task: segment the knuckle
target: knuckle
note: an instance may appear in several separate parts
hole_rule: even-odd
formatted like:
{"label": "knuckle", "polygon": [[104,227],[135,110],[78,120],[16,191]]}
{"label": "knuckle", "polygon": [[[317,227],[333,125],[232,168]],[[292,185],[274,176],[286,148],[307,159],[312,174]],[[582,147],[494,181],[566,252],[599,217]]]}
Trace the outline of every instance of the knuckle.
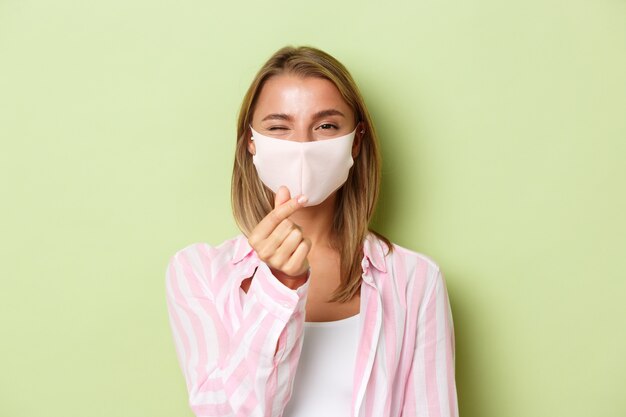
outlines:
{"label": "knuckle", "polygon": [[285,265],[289,263],[289,253],[284,251],[278,250],[280,251],[277,251],[275,256],[274,256],[277,262],[279,262],[281,265]]}
{"label": "knuckle", "polygon": [[300,228],[296,227],[291,232],[292,236],[293,234],[294,239],[302,240],[302,231]]}
{"label": "knuckle", "polygon": [[260,258],[264,258],[267,257],[267,246],[263,245],[263,246],[256,247],[255,250],[257,254]]}
{"label": "knuckle", "polygon": [[268,216],[273,222],[278,223],[283,219],[283,218],[276,209],[274,210],[272,210],[268,215]]}
{"label": "knuckle", "polygon": [[280,264],[284,263],[284,257],[278,249],[270,255],[269,254],[268,259],[270,259],[270,261],[276,264]]}
{"label": "knuckle", "polygon": [[272,262],[275,267],[280,270],[282,270],[284,267],[287,261],[284,256],[278,254],[272,258]]}
{"label": "knuckle", "polygon": [[287,265],[289,266],[285,266],[282,271],[286,274],[290,276],[292,276],[296,275],[297,271],[295,269],[292,265]]}

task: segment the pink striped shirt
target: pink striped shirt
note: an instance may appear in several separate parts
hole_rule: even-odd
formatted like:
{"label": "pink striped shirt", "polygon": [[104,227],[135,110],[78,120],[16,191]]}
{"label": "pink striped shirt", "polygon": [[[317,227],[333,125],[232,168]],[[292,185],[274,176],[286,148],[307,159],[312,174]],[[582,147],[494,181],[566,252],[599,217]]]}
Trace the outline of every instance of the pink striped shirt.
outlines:
{"label": "pink striped shirt", "polygon": [[[301,348],[308,282],[294,291],[286,287],[272,275],[267,265],[260,260],[242,234],[215,247],[202,243],[195,243],[181,249],[170,258],[166,273],[166,294],[169,317],[178,359],[186,381],[190,406],[196,416],[281,416],[290,397]],[[360,337],[353,380],[351,417],[413,416],[428,417],[457,417],[458,413],[454,368],[454,336],[452,318],[444,279],[438,265],[426,256],[395,245],[393,253],[385,254],[384,243],[371,233],[365,241],[360,306]],[[255,273],[243,303],[240,294],[242,281]],[[211,351],[217,343],[219,352]]]}

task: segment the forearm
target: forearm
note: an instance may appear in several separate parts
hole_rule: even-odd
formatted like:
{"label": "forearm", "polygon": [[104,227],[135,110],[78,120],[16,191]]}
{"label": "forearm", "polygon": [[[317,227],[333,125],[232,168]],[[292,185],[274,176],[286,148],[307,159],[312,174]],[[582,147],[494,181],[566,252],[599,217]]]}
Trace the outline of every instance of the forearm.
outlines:
{"label": "forearm", "polygon": [[[290,290],[277,281],[265,264],[259,267],[247,294],[239,326],[231,331],[225,331],[226,327],[216,308],[211,296],[204,294],[196,282],[185,277],[177,260],[168,270],[168,306],[170,319],[180,363],[186,378],[190,405],[196,416],[279,416],[287,401],[293,379],[292,371],[299,357],[307,286],[302,287],[297,291]],[[220,354],[211,356],[210,352],[217,352],[216,344],[220,346]],[[288,376],[279,380],[278,375]]]}

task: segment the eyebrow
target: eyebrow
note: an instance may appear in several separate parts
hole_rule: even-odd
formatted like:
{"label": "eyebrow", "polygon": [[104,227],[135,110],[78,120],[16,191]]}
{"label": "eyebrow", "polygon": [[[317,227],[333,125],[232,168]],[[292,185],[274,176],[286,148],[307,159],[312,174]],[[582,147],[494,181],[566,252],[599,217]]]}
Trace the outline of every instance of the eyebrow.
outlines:
{"label": "eyebrow", "polygon": [[[345,118],[345,115],[340,111],[336,109],[327,109],[318,112],[313,115],[313,119],[319,119],[324,117],[333,116],[340,116]],[[266,116],[262,121],[271,120],[282,120],[289,121],[293,120],[292,116],[284,113],[274,113]]]}

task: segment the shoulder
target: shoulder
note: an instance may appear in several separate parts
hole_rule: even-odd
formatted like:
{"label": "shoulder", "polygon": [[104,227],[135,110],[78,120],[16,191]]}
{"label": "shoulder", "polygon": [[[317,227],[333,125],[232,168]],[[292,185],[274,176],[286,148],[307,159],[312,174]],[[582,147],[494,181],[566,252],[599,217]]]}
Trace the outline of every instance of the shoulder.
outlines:
{"label": "shoulder", "polygon": [[437,262],[430,256],[420,252],[415,251],[392,242],[392,247],[393,249],[390,254],[395,261],[401,261],[433,271],[438,271],[440,268]]}
{"label": "shoulder", "polygon": [[224,241],[217,245],[212,245],[206,242],[195,242],[182,247],[173,254],[170,259],[196,258],[206,260],[210,260],[213,262],[220,262],[220,260],[231,260],[234,256],[237,250],[242,244],[246,240],[245,236],[240,234],[230,239]]}
{"label": "shoulder", "polygon": [[412,290],[415,294],[428,294],[443,281],[443,278],[439,264],[429,255],[416,251],[392,242],[390,247],[380,238],[370,233],[368,238],[379,245],[380,250],[384,252],[384,262],[388,278],[391,278],[394,286]]}
{"label": "shoulder", "polygon": [[175,275],[182,276],[188,279],[199,279],[203,281],[208,281],[213,274],[213,271],[220,270],[224,267],[231,264],[238,251],[244,250],[247,244],[247,240],[244,235],[238,235],[217,245],[212,245],[206,242],[195,242],[187,245],[179,249],[170,257],[167,269],[167,277],[172,279]]}
{"label": "shoulder", "polygon": [[377,258],[379,264],[384,258],[384,263],[387,269],[399,263],[403,263],[408,266],[425,268],[432,271],[440,269],[438,264],[434,259],[427,255],[410,249],[390,241],[388,243],[382,238],[376,234],[370,232],[366,237],[364,248],[365,255],[376,262]]}

